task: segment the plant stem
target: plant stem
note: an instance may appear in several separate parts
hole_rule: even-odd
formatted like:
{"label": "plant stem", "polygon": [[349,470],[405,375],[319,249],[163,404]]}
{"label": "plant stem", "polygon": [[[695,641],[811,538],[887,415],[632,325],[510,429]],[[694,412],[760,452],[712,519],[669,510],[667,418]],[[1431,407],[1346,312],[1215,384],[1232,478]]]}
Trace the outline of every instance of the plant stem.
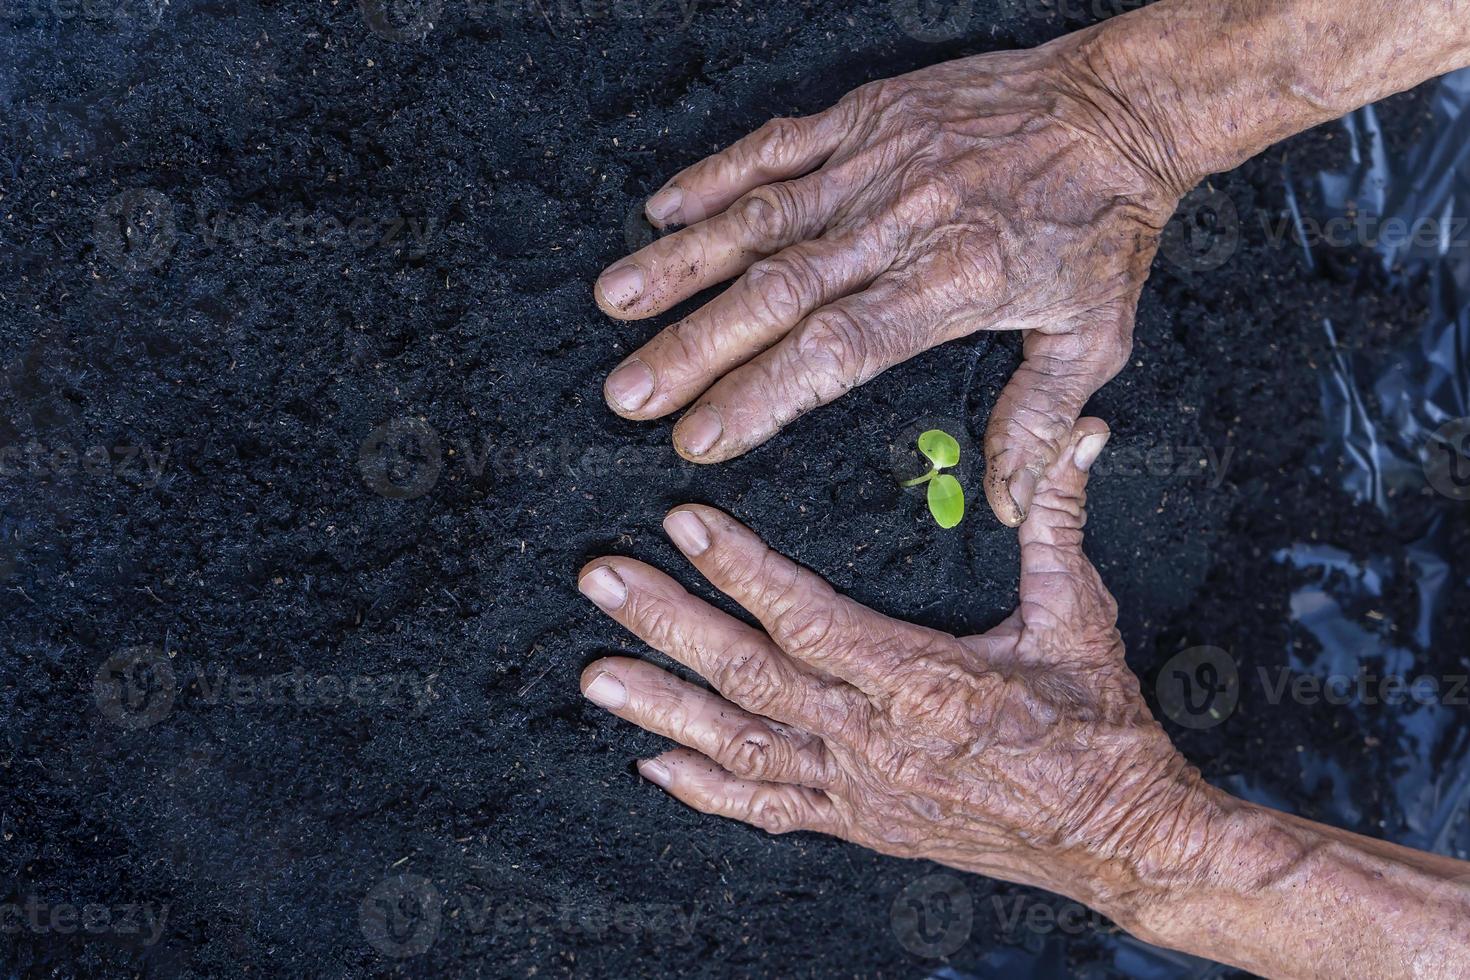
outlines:
{"label": "plant stem", "polygon": [[937,475],[939,471],[937,468],[933,468],[927,473],[919,477],[901,483],[900,486],[905,488],[915,486],[927,482]]}

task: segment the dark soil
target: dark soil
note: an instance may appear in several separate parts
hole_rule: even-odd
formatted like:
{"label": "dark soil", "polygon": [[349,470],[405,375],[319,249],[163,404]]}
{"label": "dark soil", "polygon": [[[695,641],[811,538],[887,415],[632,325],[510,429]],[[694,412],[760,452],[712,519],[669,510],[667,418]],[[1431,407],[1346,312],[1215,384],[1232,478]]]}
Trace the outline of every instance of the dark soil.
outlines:
{"label": "dark soil", "polygon": [[[738,461],[711,469],[683,464],[668,447],[669,424],[629,424],[604,410],[604,373],[663,322],[620,326],[596,312],[589,283],[642,236],[639,202],[672,172],[776,115],[819,109],[856,84],[974,51],[1030,46],[1083,24],[1041,4],[976,5],[963,43],[925,43],[906,34],[889,3],[589,4],[445,0],[430,29],[353,4],[272,5],[12,4],[0,29],[0,370],[0,446],[12,449],[0,488],[0,962],[8,975],[638,975],[923,976],[945,964],[922,956],[892,910],[903,889],[937,870],[806,834],[778,838],[684,809],[631,771],[660,741],[583,702],[575,684],[584,664],[613,650],[651,656],[577,595],[573,574],[587,558],[609,551],[647,559],[708,594],[660,533],[662,513],[685,499],[722,506],[855,598],[891,614],[959,632],[994,625],[1015,603],[1016,540],[989,517],[970,469],[971,514],[956,532],[940,532],[896,481],[914,428],[936,419],[977,446],[992,402],[1018,357],[1015,337],[955,342],[892,371]],[[1311,576],[1272,557],[1295,542],[1328,542],[1402,572],[1365,624],[1413,623],[1418,606],[1402,556],[1437,504],[1429,494],[1406,501],[1393,521],[1341,492],[1331,466],[1315,465],[1328,317],[1347,346],[1381,352],[1410,341],[1427,302],[1422,289],[1393,289],[1366,251],[1333,251],[1314,270],[1265,231],[1284,216],[1283,176],[1341,164],[1346,150],[1332,126],[1298,137],[1214,182],[1242,215],[1236,254],[1218,270],[1190,272],[1160,257],[1139,309],[1135,363],[1092,407],[1116,432],[1094,484],[1088,549],[1119,600],[1130,659],[1151,695],[1158,666],[1185,646],[1228,648],[1242,667],[1242,706],[1216,729],[1169,729],[1209,779],[1365,833],[1406,840],[1403,805],[1388,786],[1405,753],[1350,711],[1269,704],[1254,677],[1304,641],[1289,619],[1291,591]],[[1006,927],[1011,910],[1062,900],[980,878],[955,876],[973,904],[967,939],[946,962],[973,975],[1012,975],[1017,952],[1097,977],[1128,972],[1110,930]],[[1437,637],[1466,635],[1465,509],[1446,526],[1454,567]],[[1304,772],[1304,750],[1332,759],[1354,778],[1354,809]],[[1380,111],[1393,140],[1413,140],[1426,102],[1411,92]],[[1416,651],[1424,673],[1465,672],[1464,642],[1444,638]],[[373,433],[390,424],[392,448],[425,454],[383,473]],[[123,243],[112,200],[124,193],[145,238]],[[61,904],[105,907],[86,928],[56,915]],[[1202,449],[1233,452],[1217,486]],[[151,908],[160,934],[126,927]],[[35,906],[40,927],[3,910]]]}

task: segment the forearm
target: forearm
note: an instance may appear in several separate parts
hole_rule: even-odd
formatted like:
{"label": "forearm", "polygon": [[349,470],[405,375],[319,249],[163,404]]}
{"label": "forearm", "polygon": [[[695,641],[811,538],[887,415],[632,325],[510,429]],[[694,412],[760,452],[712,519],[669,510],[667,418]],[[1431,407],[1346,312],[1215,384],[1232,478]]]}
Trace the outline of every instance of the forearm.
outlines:
{"label": "forearm", "polygon": [[1143,939],[1274,977],[1366,976],[1459,978],[1470,961],[1470,863],[1404,848],[1252,805],[1231,804],[1210,846],[1207,869],[1198,881],[1153,901],[1140,902],[1122,924]]}
{"label": "forearm", "polygon": [[1228,170],[1281,139],[1443,73],[1470,64],[1470,0],[1164,0],[1089,29],[1076,48],[1076,56],[1117,104],[1101,107],[1137,146],[1141,161],[1182,192],[1208,174]]}

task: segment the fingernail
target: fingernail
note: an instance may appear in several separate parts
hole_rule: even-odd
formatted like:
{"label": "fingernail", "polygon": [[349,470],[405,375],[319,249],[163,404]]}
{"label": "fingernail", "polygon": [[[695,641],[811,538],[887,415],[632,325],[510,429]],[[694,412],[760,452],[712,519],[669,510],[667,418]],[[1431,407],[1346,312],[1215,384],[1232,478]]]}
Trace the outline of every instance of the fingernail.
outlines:
{"label": "fingernail", "polygon": [[644,273],[637,265],[625,264],[604,273],[599,280],[598,287],[608,305],[618,308],[624,308],[634,303],[642,293],[644,288]]}
{"label": "fingernail", "polygon": [[650,369],[640,360],[635,359],[627,362],[615,369],[605,380],[605,394],[609,401],[625,411],[635,410],[642,406],[652,394],[654,386],[654,379]]}
{"label": "fingernail", "polygon": [[625,584],[615,572],[606,566],[600,566],[580,579],[578,586],[583,594],[605,611],[611,611],[621,608],[626,600],[627,592]]}
{"label": "fingernail", "polygon": [[598,675],[588,687],[584,693],[587,698],[596,704],[610,710],[621,709],[627,702],[627,693],[623,684],[611,674],[605,672]]}
{"label": "fingernail", "polygon": [[638,770],[644,778],[663,788],[667,789],[671,783],[671,774],[668,768],[662,763],[655,760],[645,760],[638,763]]}
{"label": "fingernail", "polygon": [[1020,517],[1023,521],[1027,514],[1034,495],[1037,478],[1036,474],[1028,468],[1023,468],[1013,475],[1008,483],[1008,491]]}
{"label": "fingernail", "polygon": [[717,442],[722,433],[722,424],[718,410],[712,406],[707,405],[699,408],[679,422],[677,437],[680,445],[687,454],[696,456],[704,454]]}
{"label": "fingernail", "polygon": [[658,222],[663,222],[676,213],[682,203],[683,195],[681,189],[676,186],[671,186],[660,191],[651,197],[646,204],[646,211],[651,220]]}
{"label": "fingernail", "polygon": [[684,554],[692,557],[700,555],[708,548],[710,543],[706,527],[694,513],[686,510],[679,510],[671,513],[664,519],[664,528],[669,536]]}
{"label": "fingernail", "polygon": [[1098,433],[1086,437],[1081,440],[1074,451],[1074,463],[1080,471],[1087,472],[1096,460],[1109,439],[1110,433]]}

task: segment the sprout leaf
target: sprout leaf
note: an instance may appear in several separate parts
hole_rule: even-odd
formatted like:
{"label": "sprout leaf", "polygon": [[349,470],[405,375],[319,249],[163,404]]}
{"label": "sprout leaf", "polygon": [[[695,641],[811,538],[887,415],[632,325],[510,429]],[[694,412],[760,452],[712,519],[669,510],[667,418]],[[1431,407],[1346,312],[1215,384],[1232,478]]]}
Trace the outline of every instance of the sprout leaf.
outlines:
{"label": "sprout leaf", "polygon": [[924,432],[918,437],[917,444],[919,449],[931,462],[936,470],[954,466],[959,462],[960,448],[958,442],[951,436],[942,430],[932,429]]}
{"label": "sprout leaf", "polygon": [[954,477],[947,474],[940,474],[929,481],[927,495],[929,508],[934,518],[941,528],[949,529],[957,525],[962,520],[964,512],[964,496],[962,487]]}

